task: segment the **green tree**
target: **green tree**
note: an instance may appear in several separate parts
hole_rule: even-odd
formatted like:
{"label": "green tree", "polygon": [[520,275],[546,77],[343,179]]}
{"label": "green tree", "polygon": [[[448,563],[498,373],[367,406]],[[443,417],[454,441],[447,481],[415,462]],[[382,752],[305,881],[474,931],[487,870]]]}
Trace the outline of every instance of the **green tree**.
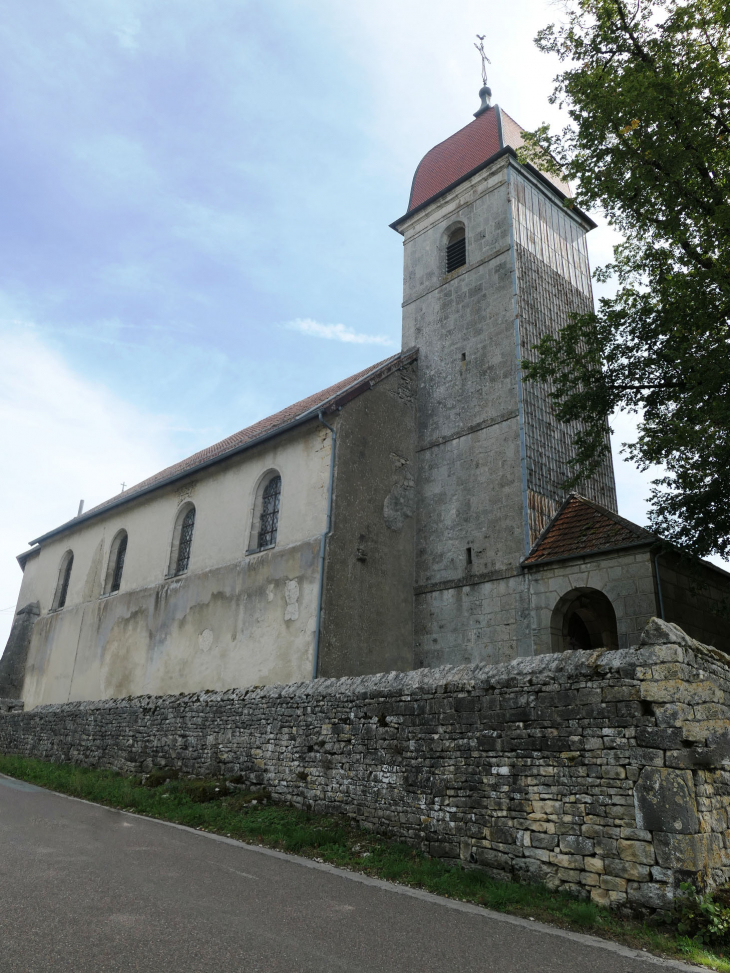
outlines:
{"label": "green tree", "polygon": [[640,414],[637,439],[626,446],[629,457],[640,469],[662,463],[667,474],[652,483],[650,523],[657,533],[698,555],[730,554],[730,7],[720,0],[674,2],[663,0],[570,0],[563,25],[546,27],[535,40],[540,50],[556,54],[564,64],[550,101],[565,106],[573,123],[558,134],[543,126],[528,137],[523,157],[545,169],[564,173],[576,187],[575,198],[565,204],[600,209],[625,239],[614,251],[614,263],[595,272],[597,280],[616,279],[616,297],[600,299],[596,314],[577,317],[555,337],[545,337],[536,348],[534,361],[523,363],[528,379],[552,382],[554,407],[561,421],[582,420],[583,430],[576,439],[575,483],[592,472],[607,449],[604,418],[617,409]]}

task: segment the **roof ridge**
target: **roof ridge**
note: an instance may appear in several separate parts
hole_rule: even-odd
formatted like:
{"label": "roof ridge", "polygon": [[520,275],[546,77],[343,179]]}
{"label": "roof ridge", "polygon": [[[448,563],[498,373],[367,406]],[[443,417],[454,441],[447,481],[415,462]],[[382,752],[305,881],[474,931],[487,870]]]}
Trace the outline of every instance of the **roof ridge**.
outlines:
{"label": "roof ridge", "polygon": [[404,365],[417,358],[417,347],[399,351],[385,359],[321,390],[303,398],[198,451],[136,483],[125,491],[95,505],[79,517],[75,517],[56,528],[28,542],[33,545],[96,516],[123,503],[130,501],[170,482],[192,474],[198,469],[224,459],[271,435],[314,417],[317,413],[370,381],[371,385],[390,374],[390,367],[399,364]]}
{"label": "roof ridge", "polygon": [[639,536],[644,536],[651,537],[656,539],[656,535],[647,529],[624,517],[601,504],[597,501],[592,500],[580,494],[574,493],[569,496],[575,498],[591,506],[620,525],[625,527]]}
{"label": "roof ridge", "polygon": [[[657,538],[655,534],[625,518],[597,501],[572,491],[562,502],[560,506],[538,537],[521,563],[527,566],[559,559],[596,553],[603,550],[618,549],[636,544],[655,542]],[[615,526],[607,527],[606,520]]]}

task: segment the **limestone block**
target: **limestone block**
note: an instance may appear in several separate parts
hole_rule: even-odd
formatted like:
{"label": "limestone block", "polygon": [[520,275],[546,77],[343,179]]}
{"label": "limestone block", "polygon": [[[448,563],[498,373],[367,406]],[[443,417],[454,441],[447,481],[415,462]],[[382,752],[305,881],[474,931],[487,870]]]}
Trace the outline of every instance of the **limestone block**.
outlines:
{"label": "limestone block", "polygon": [[601,888],[607,891],[611,891],[626,892],[628,882],[625,879],[618,877],[606,875],[602,875],[600,880],[601,884]]}
{"label": "limestone block", "polygon": [[591,839],[580,836],[572,835],[562,835],[560,838],[560,847],[561,851],[578,855],[592,855],[594,851],[594,843]]}
{"label": "limestone block", "polygon": [[620,832],[620,837],[625,840],[643,842],[652,842],[652,834],[648,831],[636,828],[629,828],[623,827]]}
{"label": "limestone block", "polygon": [[683,834],[655,832],[654,843],[658,864],[664,868],[698,872],[722,865],[724,857],[722,836],[714,834]]}
{"label": "limestone block", "polygon": [[673,874],[671,870],[663,868],[659,866],[655,866],[651,868],[651,872],[653,881],[663,884],[667,884],[672,882]]}
{"label": "limestone block", "polygon": [[567,869],[559,868],[557,872],[557,877],[563,884],[561,890],[568,892],[572,894],[576,894],[583,891],[580,885],[580,872]]}
{"label": "limestone block", "polygon": [[557,852],[552,852],[549,859],[551,863],[561,868],[576,870],[584,870],[584,860],[582,856],[576,855],[564,854]]}
{"label": "limestone block", "polygon": [[636,811],[636,822],[638,827],[645,830],[689,834],[693,834],[699,831],[695,791],[691,772],[665,768],[645,767],[634,789],[634,799]]}
{"label": "limestone block", "polygon": [[606,875],[614,876],[634,881],[642,882],[649,881],[650,877],[650,870],[648,866],[631,861],[625,861],[618,859],[608,859],[604,862],[605,872]]}
{"label": "limestone block", "polygon": [[667,679],[669,680],[642,681],[641,690],[642,699],[664,703],[678,703],[692,706],[709,702],[722,703],[724,698],[723,692],[708,679],[694,681],[690,683],[683,679]]}
{"label": "limestone block", "polygon": [[671,907],[673,891],[670,885],[656,882],[643,882],[639,883],[629,882],[627,893],[629,902],[652,909],[666,909]]}
{"label": "limestone block", "polygon": [[626,861],[640,863],[644,865],[653,865],[655,860],[654,849],[650,841],[640,841],[619,839],[617,843],[620,858]]}
{"label": "limestone block", "polygon": [[541,833],[535,833],[533,832],[530,837],[530,844],[535,848],[539,848],[551,850],[554,849],[558,842],[558,838],[555,834]]}
{"label": "limestone block", "polygon": [[601,907],[607,908],[610,904],[610,896],[609,892],[601,888],[592,888],[590,893],[592,902]]}
{"label": "limestone block", "polygon": [[692,639],[678,626],[673,623],[665,621],[654,616],[643,631],[640,642],[640,647],[659,645],[674,645],[691,649],[694,644]]}

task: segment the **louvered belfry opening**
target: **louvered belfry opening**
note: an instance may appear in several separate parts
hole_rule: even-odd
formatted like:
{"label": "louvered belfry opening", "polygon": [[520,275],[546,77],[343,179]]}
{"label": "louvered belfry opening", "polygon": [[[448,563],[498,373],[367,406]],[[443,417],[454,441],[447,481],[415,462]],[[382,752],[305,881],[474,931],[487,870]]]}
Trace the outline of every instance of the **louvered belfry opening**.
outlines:
{"label": "louvered belfry opening", "polygon": [[466,264],[466,248],[465,229],[462,227],[457,229],[450,235],[446,250],[446,272],[450,273]]}

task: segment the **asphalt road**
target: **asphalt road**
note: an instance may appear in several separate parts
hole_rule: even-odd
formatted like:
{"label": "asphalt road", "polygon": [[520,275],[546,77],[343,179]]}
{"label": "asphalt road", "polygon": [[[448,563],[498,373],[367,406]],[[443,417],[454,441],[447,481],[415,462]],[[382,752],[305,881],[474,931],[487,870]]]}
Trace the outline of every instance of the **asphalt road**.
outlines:
{"label": "asphalt road", "polygon": [[661,963],[630,951],[526,921],[507,918],[421,893],[414,893],[322,865],[77,801],[0,776],[0,972],[5,973],[108,973],[119,971],[173,971],[177,973],[270,973],[552,973],[656,973],[660,969],[690,969],[677,963]]}

